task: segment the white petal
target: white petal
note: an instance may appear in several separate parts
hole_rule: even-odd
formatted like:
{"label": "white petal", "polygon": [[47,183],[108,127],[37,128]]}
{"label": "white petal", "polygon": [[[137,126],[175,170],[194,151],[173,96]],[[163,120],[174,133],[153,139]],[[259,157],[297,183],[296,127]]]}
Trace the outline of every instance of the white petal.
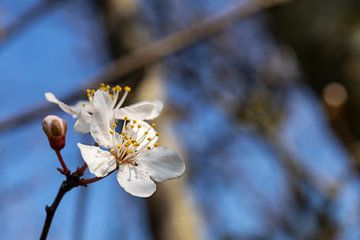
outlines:
{"label": "white petal", "polygon": [[102,150],[98,147],[93,146],[85,145],[78,143],[78,146],[81,152],[81,154],[85,162],[86,162],[91,173],[98,177],[103,177],[107,175],[117,168],[117,166],[116,161],[114,157],[110,152]]}
{"label": "white petal", "polygon": [[74,118],[78,116],[79,114],[79,109],[76,108],[68,105],[62,102],[55,97],[55,95],[49,92],[46,92],[45,95],[45,97],[49,102],[57,104],[63,111],[69,114],[71,114]]}
{"label": "white petal", "polygon": [[113,136],[110,133],[111,126],[114,121],[112,108],[108,104],[108,94],[100,90],[95,93],[93,102],[94,110],[90,127],[90,132],[95,141],[101,146],[108,148],[112,148],[112,140]]}
{"label": "white petal", "polygon": [[119,167],[119,171],[117,175],[117,179],[119,183],[124,189],[126,191],[132,195],[139,197],[148,197],[152,195],[155,191],[156,190],[156,186],[154,182],[150,179],[150,175],[149,174],[146,170],[141,168],[138,166],[134,166],[126,164],[127,165],[122,165]]}
{"label": "white petal", "polygon": [[90,131],[90,125],[92,117],[92,115],[86,111],[85,110],[81,110],[78,118],[74,125],[74,130],[81,133],[89,133]]}
{"label": "white petal", "polygon": [[80,101],[74,105],[73,108],[80,112],[81,111],[85,111],[89,113],[92,113],[93,112],[93,108],[89,101]]}
{"label": "white petal", "polygon": [[126,115],[129,119],[144,120],[150,120],[155,118],[158,117],[161,112],[163,108],[163,106],[162,102],[158,101],[143,101],[145,102],[140,102],[135,104],[124,107],[114,111],[114,115],[116,119],[123,119]]}
{"label": "white petal", "polygon": [[179,177],[184,173],[185,169],[185,165],[183,161],[176,152],[171,149],[162,147],[158,147],[151,150],[144,150],[137,159],[140,166],[142,166],[148,170],[150,174],[152,179],[158,182],[160,182],[171,179]]}
{"label": "white petal", "polygon": [[109,93],[105,92],[101,90],[97,90],[94,95],[93,100],[94,109],[95,108],[99,108],[99,107],[103,108],[105,107],[111,109],[112,109],[113,101],[112,101],[110,96]]}

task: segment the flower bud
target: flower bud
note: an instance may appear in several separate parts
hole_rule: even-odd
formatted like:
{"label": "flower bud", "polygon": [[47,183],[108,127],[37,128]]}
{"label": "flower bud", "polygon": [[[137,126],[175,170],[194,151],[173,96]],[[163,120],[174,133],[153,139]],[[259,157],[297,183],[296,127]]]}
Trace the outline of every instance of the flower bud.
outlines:
{"label": "flower bud", "polygon": [[48,115],[43,119],[42,124],[43,130],[47,136],[49,141],[50,146],[55,150],[61,150],[65,145],[65,138],[67,127],[65,120],[54,115]]}

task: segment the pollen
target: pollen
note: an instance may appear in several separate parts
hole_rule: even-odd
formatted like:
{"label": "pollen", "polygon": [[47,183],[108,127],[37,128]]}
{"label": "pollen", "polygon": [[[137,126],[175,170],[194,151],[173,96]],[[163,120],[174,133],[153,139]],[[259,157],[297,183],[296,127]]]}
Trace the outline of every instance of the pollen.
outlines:
{"label": "pollen", "polygon": [[152,123],[151,125],[154,129],[156,127],[156,123]]}
{"label": "pollen", "polygon": [[129,126],[133,129],[135,126],[133,125]]}
{"label": "pollen", "polygon": [[158,147],[159,145],[160,144],[156,143],[155,142],[154,147]]}
{"label": "pollen", "polygon": [[148,135],[148,131],[147,131],[143,133],[145,134],[143,135]]}
{"label": "pollen", "polygon": [[149,137],[148,136],[147,140],[150,141],[153,139]]}
{"label": "pollen", "polygon": [[158,137],[159,135],[159,133],[157,131],[155,135]]}
{"label": "pollen", "polygon": [[113,135],[115,132],[112,128],[111,130],[110,128],[109,133]]}
{"label": "pollen", "polygon": [[148,148],[146,149],[151,150],[151,147],[149,146],[146,147]]}
{"label": "pollen", "polygon": [[128,86],[125,86],[124,90],[127,92],[130,92],[131,90],[132,89]]}
{"label": "pollen", "polygon": [[127,121],[129,120],[127,116],[124,116],[124,120]]}
{"label": "pollen", "polygon": [[133,120],[133,123],[137,123],[137,120]]}
{"label": "pollen", "polygon": [[115,124],[114,122],[112,125],[113,128],[116,128],[117,126],[116,122]]}
{"label": "pollen", "polygon": [[138,127],[139,128],[143,127],[139,124]]}

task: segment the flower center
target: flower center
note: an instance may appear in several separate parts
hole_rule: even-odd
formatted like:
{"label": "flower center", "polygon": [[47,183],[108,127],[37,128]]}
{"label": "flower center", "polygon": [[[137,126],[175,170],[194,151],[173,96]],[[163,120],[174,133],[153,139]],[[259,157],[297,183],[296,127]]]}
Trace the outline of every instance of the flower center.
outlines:
{"label": "flower center", "polygon": [[136,158],[144,152],[158,146],[157,142],[159,134],[154,130],[155,124],[151,126],[146,123],[135,120],[129,121],[127,117],[124,117],[124,120],[121,133],[119,134],[116,133],[117,124],[115,122],[110,130],[113,140],[113,148],[110,149],[111,154],[114,156],[118,164],[131,164],[136,165]]}

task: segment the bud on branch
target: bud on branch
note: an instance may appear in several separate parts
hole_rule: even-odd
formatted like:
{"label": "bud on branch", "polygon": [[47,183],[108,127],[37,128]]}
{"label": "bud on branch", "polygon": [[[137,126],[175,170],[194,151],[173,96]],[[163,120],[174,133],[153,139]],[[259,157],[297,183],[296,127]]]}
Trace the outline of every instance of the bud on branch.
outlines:
{"label": "bud on branch", "polygon": [[43,130],[47,136],[49,141],[50,146],[55,150],[61,150],[65,145],[65,137],[67,129],[67,125],[65,121],[61,118],[57,116],[53,115],[48,115],[43,119],[42,124]]}

